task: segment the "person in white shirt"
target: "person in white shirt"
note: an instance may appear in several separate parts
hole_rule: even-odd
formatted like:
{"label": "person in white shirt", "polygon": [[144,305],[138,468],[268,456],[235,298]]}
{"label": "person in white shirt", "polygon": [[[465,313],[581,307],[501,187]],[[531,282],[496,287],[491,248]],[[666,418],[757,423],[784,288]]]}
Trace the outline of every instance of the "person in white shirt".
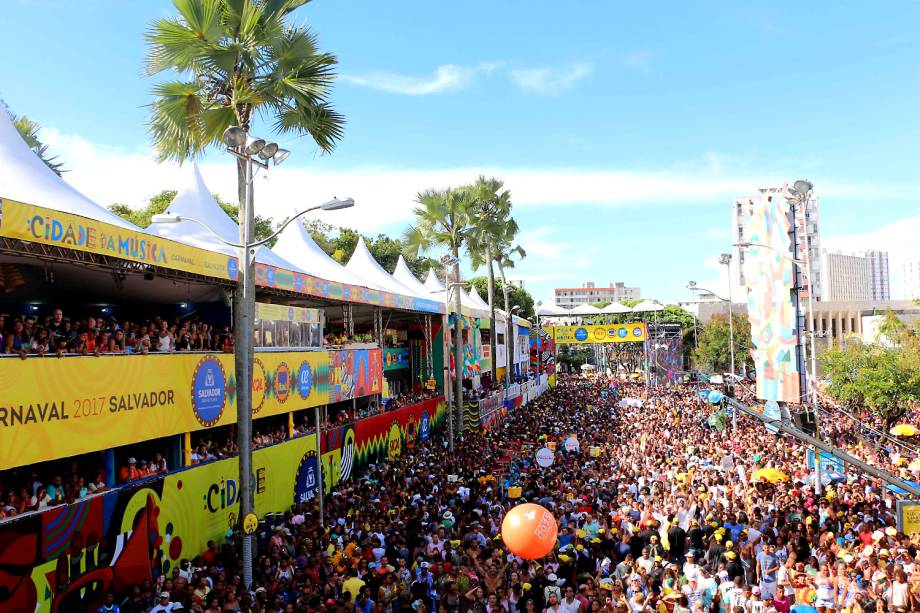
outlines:
{"label": "person in white shirt", "polygon": [[581,606],[580,601],[575,596],[575,592],[573,586],[565,587],[565,594],[560,606],[560,613],[578,613]]}

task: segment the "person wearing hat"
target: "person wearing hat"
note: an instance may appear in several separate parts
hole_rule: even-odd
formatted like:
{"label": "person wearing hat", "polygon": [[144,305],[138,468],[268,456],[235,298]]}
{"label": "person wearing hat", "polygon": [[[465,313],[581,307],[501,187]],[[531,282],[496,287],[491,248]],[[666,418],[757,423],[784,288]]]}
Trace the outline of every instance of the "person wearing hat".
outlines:
{"label": "person wearing hat", "polygon": [[159,595],[159,600],[156,606],[150,609],[150,613],[170,613],[180,608],[182,604],[171,601],[170,593],[167,591],[162,591]]}

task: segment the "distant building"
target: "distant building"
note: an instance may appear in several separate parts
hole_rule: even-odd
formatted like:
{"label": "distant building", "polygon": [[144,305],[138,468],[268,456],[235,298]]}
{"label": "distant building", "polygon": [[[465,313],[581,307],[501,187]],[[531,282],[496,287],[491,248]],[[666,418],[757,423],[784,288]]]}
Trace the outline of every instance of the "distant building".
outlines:
{"label": "distant building", "polygon": [[821,277],[823,281],[822,296],[823,301],[854,302],[869,301],[873,300],[873,281],[869,258],[860,256],[829,252],[825,250],[821,254],[819,268]]}
{"label": "distant building", "polygon": [[596,287],[594,282],[584,282],[581,287],[573,288],[555,288],[554,293],[554,300],[557,307],[572,308],[582,304],[590,304],[603,301],[616,302],[626,299],[641,299],[640,287],[626,287],[623,282],[612,282],[606,287]]}
{"label": "distant building", "polygon": [[904,264],[903,271],[904,292],[907,299],[915,299],[920,298],[920,260],[913,260]]}
{"label": "distant building", "polygon": [[[804,216],[798,210],[796,216],[796,228],[797,254],[799,259],[811,258],[813,279],[803,281],[804,285],[812,285],[814,300],[823,300],[823,279],[817,263],[820,257],[821,247],[818,201],[814,194],[807,204]],[[757,196],[741,197],[735,199],[732,212],[733,244],[749,242],[751,237],[745,237],[745,228],[753,209],[755,200],[764,195],[782,198],[781,188],[761,188]],[[735,247],[732,267],[735,286],[747,287],[747,281],[744,276],[745,260],[749,256],[747,249]]]}
{"label": "distant building", "polygon": [[869,261],[872,295],[872,300],[890,300],[890,279],[889,272],[888,253],[884,251],[870,250],[865,253],[865,256]]}

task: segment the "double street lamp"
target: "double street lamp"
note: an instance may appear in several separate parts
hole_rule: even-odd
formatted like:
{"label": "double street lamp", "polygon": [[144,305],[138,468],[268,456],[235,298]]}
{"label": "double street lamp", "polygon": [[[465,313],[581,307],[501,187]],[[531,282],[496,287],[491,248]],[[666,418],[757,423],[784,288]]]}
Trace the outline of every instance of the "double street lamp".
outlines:
{"label": "double street lamp", "polygon": [[[253,367],[253,322],[255,303],[255,286],[252,268],[256,249],[272,240],[290,224],[309,212],[319,210],[331,211],[355,206],[352,198],[342,200],[335,198],[325,203],[302,210],[287,220],[271,235],[258,241],[254,240],[253,183],[255,167],[267,170],[270,163],[276,166],[289,158],[290,151],[280,148],[278,144],[250,135],[242,127],[232,126],[224,131],[222,139],[229,153],[245,164],[245,192],[240,211],[241,220],[239,242],[228,241],[203,221],[190,217],[166,214],[153,216],[152,221],[158,223],[174,223],[190,221],[204,227],[221,242],[238,250],[240,262],[237,295],[233,316],[235,345],[235,374],[237,382],[237,440],[239,451],[240,521],[255,511],[252,482],[252,442],[251,383]],[[243,553],[243,580],[245,588],[249,589],[252,583],[252,536],[244,533],[242,537]],[[321,465],[321,457],[316,459]],[[324,487],[320,478],[320,488]]]}

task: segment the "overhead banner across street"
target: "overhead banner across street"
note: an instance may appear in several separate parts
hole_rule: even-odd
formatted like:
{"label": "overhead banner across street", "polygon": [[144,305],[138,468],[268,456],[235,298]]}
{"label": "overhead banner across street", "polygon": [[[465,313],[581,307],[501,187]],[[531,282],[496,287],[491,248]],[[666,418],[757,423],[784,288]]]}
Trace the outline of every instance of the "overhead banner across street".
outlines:
{"label": "overhead banner across street", "polygon": [[647,332],[646,323],[640,323],[568,326],[560,326],[544,328],[554,340],[556,344],[623,343],[628,342],[642,342],[647,340]]}

